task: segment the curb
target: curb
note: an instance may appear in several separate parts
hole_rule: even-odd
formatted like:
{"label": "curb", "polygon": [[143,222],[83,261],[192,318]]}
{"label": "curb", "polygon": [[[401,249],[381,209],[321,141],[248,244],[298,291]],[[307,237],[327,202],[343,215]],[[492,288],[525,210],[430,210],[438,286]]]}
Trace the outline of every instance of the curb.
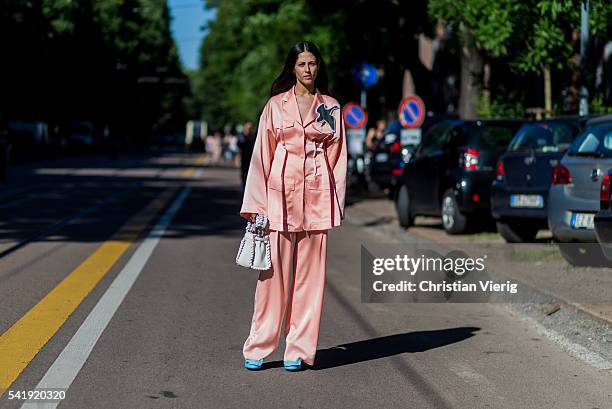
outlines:
{"label": "curb", "polygon": [[[534,287],[519,280],[513,279],[521,282],[523,290],[527,290],[526,295],[529,301],[525,303],[490,303],[506,309],[510,313],[525,322],[535,327],[540,334],[551,340],[571,355],[598,369],[612,371],[612,320],[576,303],[569,302],[562,297],[555,295]],[[407,232],[397,225],[389,223],[376,224],[371,221],[379,219],[376,215],[356,209],[348,208],[346,221],[350,223],[361,227],[377,235],[404,242],[407,238]],[[428,241],[434,243],[431,239],[414,234],[420,240]]]}

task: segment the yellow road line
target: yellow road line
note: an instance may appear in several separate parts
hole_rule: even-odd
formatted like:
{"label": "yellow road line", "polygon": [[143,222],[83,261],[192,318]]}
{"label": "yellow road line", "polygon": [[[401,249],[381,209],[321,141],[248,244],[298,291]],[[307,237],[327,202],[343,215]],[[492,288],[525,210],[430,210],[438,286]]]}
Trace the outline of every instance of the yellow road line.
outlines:
{"label": "yellow road line", "polygon": [[[39,302],[5,332],[0,337],[0,396],[5,392],[38,353],[54,335],[85,298],[147,227],[161,210],[165,208],[177,191],[177,186],[165,190],[144,208],[127,222],[107,241],[98,248]],[[195,169],[191,168],[184,172],[184,176],[192,176]],[[197,164],[203,163],[198,159]]]}
{"label": "yellow road line", "polygon": [[[192,178],[196,170],[196,168],[190,168],[185,171],[183,175],[184,178]],[[196,160],[195,164],[198,166],[201,166],[205,161],[205,155],[200,155]]]}

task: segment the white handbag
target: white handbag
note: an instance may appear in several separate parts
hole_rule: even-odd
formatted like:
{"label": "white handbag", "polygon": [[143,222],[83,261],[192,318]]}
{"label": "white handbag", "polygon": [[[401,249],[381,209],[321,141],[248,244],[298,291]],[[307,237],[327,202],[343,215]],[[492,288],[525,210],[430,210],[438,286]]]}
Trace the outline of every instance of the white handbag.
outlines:
{"label": "white handbag", "polygon": [[267,270],[272,268],[269,235],[264,232],[268,222],[266,215],[257,215],[255,223],[247,222],[246,233],[241,241],[236,260],[236,264],[249,268],[257,270]]}

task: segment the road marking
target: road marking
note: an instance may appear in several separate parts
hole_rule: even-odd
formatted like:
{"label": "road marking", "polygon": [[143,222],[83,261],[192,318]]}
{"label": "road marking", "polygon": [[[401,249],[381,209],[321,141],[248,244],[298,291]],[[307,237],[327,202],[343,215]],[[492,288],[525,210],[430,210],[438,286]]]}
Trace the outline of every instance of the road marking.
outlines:
{"label": "road marking", "polygon": [[[99,338],[125,298],[159,242],[165,231],[191,191],[191,187],[185,187],[139,247],[96,305],[67,345],[37,385],[35,389],[48,389],[53,388],[68,389],[78,374],[97,342]],[[40,408],[51,409],[56,408],[59,402],[47,402],[43,403],[26,403],[21,408]]]}
{"label": "road marking", "polygon": [[[140,212],[123,225],[120,230],[105,242],[10,328],[0,336],[0,396],[5,392],[80,304],[144,230],[177,192],[178,188],[173,187],[165,190]],[[178,198],[149,235],[148,239],[155,238],[156,231],[164,220],[170,221],[167,216],[178,202]],[[201,171],[194,175],[195,169],[191,168],[183,172],[184,177],[201,177]],[[184,188],[179,197],[184,201],[191,188]],[[200,155],[195,164],[203,164],[204,156]],[[112,283],[107,293],[114,287]]]}
{"label": "road marking", "polygon": [[192,168],[186,170],[184,173],[183,177],[188,179],[193,178],[200,178],[203,174],[203,170],[200,166],[204,164],[206,158],[204,155],[200,155],[196,160],[195,164],[197,168],[192,167]]}
{"label": "road marking", "polygon": [[110,239],[105,242],[10,328],[0,336],[0,395],[8,388],[86,297],[153,219],[160,210],[162,210],[176,192],[176,188],[171,188],[164,191],[140,212],[133,217]]}

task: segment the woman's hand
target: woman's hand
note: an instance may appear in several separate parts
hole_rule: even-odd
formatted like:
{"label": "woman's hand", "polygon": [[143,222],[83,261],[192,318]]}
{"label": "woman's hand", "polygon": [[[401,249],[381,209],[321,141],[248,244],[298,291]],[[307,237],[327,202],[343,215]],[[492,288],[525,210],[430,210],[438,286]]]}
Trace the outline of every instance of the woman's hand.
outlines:
{"label": "woman's hand", "polygon": [[254,223],[256,219],[257,214],[255,213],[244,213],[240,215],[245,219]]}

